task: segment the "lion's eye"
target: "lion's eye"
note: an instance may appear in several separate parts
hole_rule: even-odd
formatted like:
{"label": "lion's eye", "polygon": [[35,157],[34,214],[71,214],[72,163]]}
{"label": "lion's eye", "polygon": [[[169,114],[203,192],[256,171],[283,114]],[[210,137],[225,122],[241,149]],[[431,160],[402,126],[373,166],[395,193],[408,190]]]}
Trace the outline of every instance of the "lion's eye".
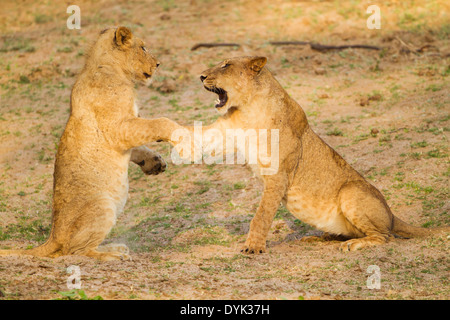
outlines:
{"label": "lion's eye", "polygon": [[227,64],[225,64],[220,68],[226,68],[231,64],[225,63]]}
{"label": "lion's eye", "polygon": [[142,50],[145,52],[147,52],[147,49],[143,46],[141,46]]}

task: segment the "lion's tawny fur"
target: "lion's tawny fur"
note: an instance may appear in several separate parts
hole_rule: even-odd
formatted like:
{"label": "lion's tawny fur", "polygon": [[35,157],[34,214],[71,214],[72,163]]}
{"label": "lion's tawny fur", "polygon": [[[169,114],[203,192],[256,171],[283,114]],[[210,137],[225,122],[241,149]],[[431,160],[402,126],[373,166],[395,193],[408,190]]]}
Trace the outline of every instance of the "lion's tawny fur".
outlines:
{"label": "lion's tawny fur", "polygon": [[[386,242],[394,234],[406,237],[429,234],[433,231],[408,225],[393,215],[382,194],[368,182],[314,132],[309,125],[305,114],[299,104],[290,97],[265,66],[267,59],[263,57],[239,57],[226,60],[202,73],[201,78],[205,87],[210,90],[216,88],[226,90],[228,99],[225,105],[219,106],[223,115],[213,124],[204,128],[204,132],[212,128],[217,129],[226,137],[226,129],[279,129],[279,168],[277,173],[272,175],[263,175],[264,189],[259,207],[250,225],[250,229],[243,251],[253,253],[265,252],[266,246],[266,238],[274,217],[281,202],[298,219],[329,234],[350,239],[341,245],[341,250],[349,251]],[[255,169],[260,169],[266,166],[259,162]],[[447,227],[439,230],[449,231]]]}
{"label": "lion's tawny fur", "polygon": [[128,167],[130,159],[141,166],[146,174],[156,174],[165,169],[165,162],[158,154],[142,145],[157,140],[169,141],[171,132],[179,126],[167,118],[151,119],[139,118],[136,104],[135,83],[147,83],[159,63],[148,51],[143,41],[133,35],[127,27],[119,27],[103,30],[87,56],[86,63],[72,89],[70,116],[60,140],[55,163],[54,178],[52,225],[51,233],[47,242],[40,246],[29,250],[0,250],[0,255],[19,254],[28,254],[37,256],[84,255],[102,260],[123,259],[129,258],[126,245],[111,245],[98,247],[114,225],[118,214],[122,212],[128,197]]}

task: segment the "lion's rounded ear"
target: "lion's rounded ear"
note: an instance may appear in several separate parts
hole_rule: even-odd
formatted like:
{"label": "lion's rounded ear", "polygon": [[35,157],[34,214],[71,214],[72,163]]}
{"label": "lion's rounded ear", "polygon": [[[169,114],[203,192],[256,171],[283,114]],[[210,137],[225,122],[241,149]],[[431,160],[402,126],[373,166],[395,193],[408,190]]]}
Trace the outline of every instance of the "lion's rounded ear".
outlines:
{"label": "lion's rounded ear", "polygon": [[267,61],[267,58],[265,57],[255,57],[250,60],[250,66],[251,70],[257,73],[264,67]]}
{"label": "lion's rounded ear", "polygon": [[117,46],[125,48],[130,46],[133,35],[131,31],[131,30],[126,27],[121,26],[116,29],[115,34],[114,40]]}

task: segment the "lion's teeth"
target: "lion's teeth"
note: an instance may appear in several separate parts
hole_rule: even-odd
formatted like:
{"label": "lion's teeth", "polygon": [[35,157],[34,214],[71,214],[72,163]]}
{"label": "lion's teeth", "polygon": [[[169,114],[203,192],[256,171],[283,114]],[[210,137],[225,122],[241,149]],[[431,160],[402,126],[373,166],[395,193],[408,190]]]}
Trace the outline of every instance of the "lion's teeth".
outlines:
{"label": "lion's teeth", "polygon": [[216,104],[220,104],[220,99],[216,99],[215,103],[216,101]]}

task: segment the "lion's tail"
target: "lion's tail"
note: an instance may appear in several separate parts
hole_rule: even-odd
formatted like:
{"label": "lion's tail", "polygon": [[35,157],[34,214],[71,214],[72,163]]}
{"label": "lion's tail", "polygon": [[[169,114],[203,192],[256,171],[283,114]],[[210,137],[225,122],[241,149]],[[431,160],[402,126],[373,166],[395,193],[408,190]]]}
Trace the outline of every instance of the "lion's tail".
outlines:
{"label": "lion's tail", "polygon": [[393,227],[392,232],[396,235],[406,238],[416,238],[425,237],[429,236],[442,234],[446,233],[450,233],[450,227],[425,228],[417,227],[410,225],[398,218],[394,216]]}
{"label": "lion's tail", "polygon": [[0,256],[19,255],[30,255],[40,257],[50,257],[55,255],[61,248],[61,246],[50,238],[43,244],[37,247],[31,249],[19,250],[0,250]]}

